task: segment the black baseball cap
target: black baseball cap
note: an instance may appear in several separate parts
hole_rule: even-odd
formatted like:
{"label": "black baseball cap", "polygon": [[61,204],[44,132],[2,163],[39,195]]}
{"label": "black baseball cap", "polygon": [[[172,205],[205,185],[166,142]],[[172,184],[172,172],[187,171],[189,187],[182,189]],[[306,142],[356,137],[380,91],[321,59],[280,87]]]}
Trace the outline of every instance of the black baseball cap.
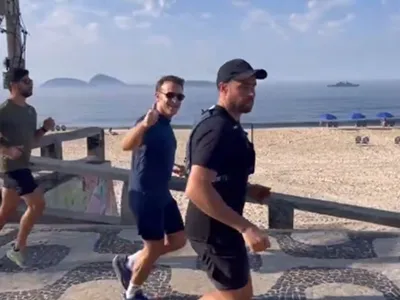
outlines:
{"label": "black baseball cap", "polygon": [[267,78],[268,74],[266,70],[262,69],[255,69],[246,61],[242,59],[234,59],[224,63],[219,69],[217,75],[217,82],[216,80],[217,85],[221,83],[226,83],[233,80],[243,80],[255,76],[259,80],[263,80]]}

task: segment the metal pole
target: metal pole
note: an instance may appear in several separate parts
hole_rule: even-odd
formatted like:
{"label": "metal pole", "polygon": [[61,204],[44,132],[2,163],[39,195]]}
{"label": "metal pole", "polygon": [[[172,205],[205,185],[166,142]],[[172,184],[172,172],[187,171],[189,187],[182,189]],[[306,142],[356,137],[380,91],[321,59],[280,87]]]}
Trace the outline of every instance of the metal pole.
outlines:
{"label": "metal pole", "polygon": [[21,35],[22,33],[21,31],[20,14],[19,0],[0,0],[1,1],[5,2],[4,8],[5,8],[4,14],[6,23],[6,27],[5,31],[7,38],[7,44],[8,54],[5,65],[5,72],[3,72],[3,85],[6,90],[9,86],[9,74],[12,69],[20,67],[25,68],[25,63],[23,55],[23,48]]}

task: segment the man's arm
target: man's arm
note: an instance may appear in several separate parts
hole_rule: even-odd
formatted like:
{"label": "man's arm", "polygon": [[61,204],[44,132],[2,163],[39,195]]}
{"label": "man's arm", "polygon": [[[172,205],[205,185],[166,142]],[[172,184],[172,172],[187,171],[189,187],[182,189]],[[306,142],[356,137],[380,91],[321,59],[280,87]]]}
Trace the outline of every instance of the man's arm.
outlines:
{"label": "man's arm", "polygon": [[242,233],[249,227],[253,225],[250,222],[237,213],[226,204],[213,186],[212,183],[216,178],[219,165],[229,144],[226,140],[223,130],[223,124],[209,128],[202,124],[196,131],[195,136],[200,137],[197,141],[193,136],[192,159],[192,165],[185,192],[189,199],[202,211],[213,218],[229,226]]}
{"label": "man's arm", "polygon": [[4,114],[3,110],[0,110],[0,155],[5,155],[8,149],[8,145],[7,141],[3,135],[4,125]]}
{"label": "man's arm", "polygon": [[145,124],[144,126],[143,120],[141,120],[132,128],[128,130],[122,141],[122,147],[123,151],[133,151],[139,147],[142,144],[144,136],[148,129],[148,128]]}
{"label": "man's arm", "polygon": [[34,136],[35,144],[39,144],[40,140],[45,134],[47,131],[42,127],[38,129],[35,132]]}

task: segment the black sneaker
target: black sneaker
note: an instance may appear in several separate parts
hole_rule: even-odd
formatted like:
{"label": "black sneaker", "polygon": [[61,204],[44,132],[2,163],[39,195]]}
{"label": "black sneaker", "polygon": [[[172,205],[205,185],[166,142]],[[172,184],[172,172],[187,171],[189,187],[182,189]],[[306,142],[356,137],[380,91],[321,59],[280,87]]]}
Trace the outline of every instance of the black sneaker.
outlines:
{"label": "black sneaker", "polygon": [[112,265],[115,273],[118,279],[122,285],[125,290],[128,288],[131,279],[132,273],[130,269],[126,267],[128,260],[127,256],[117,255],[116,255],[112,261]]}

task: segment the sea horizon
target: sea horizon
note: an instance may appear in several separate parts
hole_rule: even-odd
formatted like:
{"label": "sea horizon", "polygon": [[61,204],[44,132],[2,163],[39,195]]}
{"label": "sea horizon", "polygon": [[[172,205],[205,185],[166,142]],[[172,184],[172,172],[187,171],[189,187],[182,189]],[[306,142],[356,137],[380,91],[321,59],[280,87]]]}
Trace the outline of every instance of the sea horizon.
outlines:
{"label": "sea horizon", "polygon": [[[324,84],[332,81],[310,82],[273,82],[267,80],[257,87],[257,93],[253,111],[242,118],[242,123],[261,123],[265,124],[301,122],[318,122],[321,114],[330,113],[336,115],[339,120],[350,120],[350,115],[354,112],[361,112],[369,119],[377,119],[375,115],[386,110],[396,116],[400,116],[400,85],[397,80],[366,81],[358,87],[329,88]],[[148,85],[140,86],[113,87],[57,88],[35,88],[33,96],[29,99],[29,103],[37,109],[39,122],[49,116],[53,117],[60,126],[64,125],[68,127],[84,127],[91,126],[119,128],[132,126],[137,118],[144,114],[151,106],[154,100],[154,86]],[[217,103],[217,90],[213,85],[205,87],[189,87],[185,89],[186,98],[178,115],[173,119],[172,123],[175,127],[192,126],[199,117],[202,111]],[[6,90],[1,90],[0,96],[5,100],[9,94]]]}

